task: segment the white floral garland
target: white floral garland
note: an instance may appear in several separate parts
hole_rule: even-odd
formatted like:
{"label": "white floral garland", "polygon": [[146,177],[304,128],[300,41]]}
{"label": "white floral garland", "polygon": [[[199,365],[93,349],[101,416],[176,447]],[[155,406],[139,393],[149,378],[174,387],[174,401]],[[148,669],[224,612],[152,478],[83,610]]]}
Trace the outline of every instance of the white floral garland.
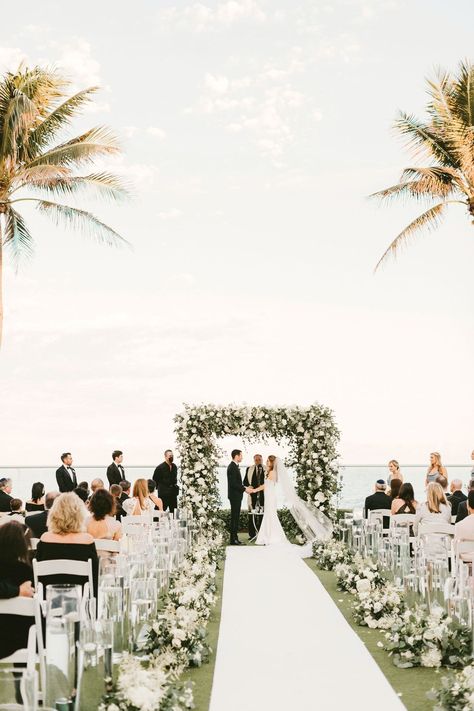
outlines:
{"label": "white floral garland", "polygon": [[182,492],[181,502],[183,507],[190,508],[201,525],[215,527],[220,503],[218,488],[217,471],[221,454],[217,440],[230,434],[251,442],[272,439],[288,442],[289,447],[288,466],[295,470],[298,492],[301,497],[331,517],[335,516],[334,496],[338,488],[337,446],[340,434],[334,420],[333,412],[329,408],[315,404],[306,408],[279,408],[240,406],[218,406],[209,404],[196,406],[185,405],[185,411],[175,416],[175,430],[181,465],[180,471]]}

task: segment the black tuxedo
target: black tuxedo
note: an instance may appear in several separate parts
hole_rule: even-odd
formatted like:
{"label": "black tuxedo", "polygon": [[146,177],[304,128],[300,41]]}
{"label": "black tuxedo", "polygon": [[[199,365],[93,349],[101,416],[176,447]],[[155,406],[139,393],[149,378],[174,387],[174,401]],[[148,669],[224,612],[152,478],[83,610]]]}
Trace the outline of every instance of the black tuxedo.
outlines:
{"label": "black tuxedo", "polygon": [[449,500],[451,505],[452,515],[457,515],[459,506],[463,502],[467,501],[467,496],[460,490],[455,490],[451,496]]}
{"label": "black tuxedo", "polygon": [[168,508],[172,514],[177,506],[177,497],[179,492],[179,488],[177,484],[177,468],[176,464],[172,463],[171,466],[165,461],[157,466],[153,475],[153,479],[157,485],[158,497],[163,501],[163,509],[165,512]]}
{"label": "black tuxedo", "polygon": [[48,530],[47,525],[47,518],[49,512],[46,510],[44,511],[26,516],[25,521],[26,526],[31,530],[34,538],[39,538]]}
{"label": "black tuxedo", "polygon": [[242,499],[245,488],[242,483],[242,479],[239,466],[232,460],[227,469],[228,493],[228,498],[230,502],[231,510],[230,537],[231,543],[235,542],[238,538],[238,530]]}
{"label": "black tuxedo", "polygon": [[[373,510],[384,509],[391,510],[392,499],[386,494],[382,491],[376,491],[375,493],[367,497],[365,501],[364,510],[364,514],[365,518],[368,518],[368,511]],[[383,523],[383,528],[388,528],[390,524],[388,518],[384,518]]]}
{"label": "black tuxedo", "polygon": [[123,465],[118,465],[114,462],[108,466],[107,471],[107,478],[109,482],[110,486],[114,484],[118,484],[125,479],[125,474]]}
{"label": "black tuxedo", "polygon": [[11,510],[10,502],[13,500],[13,497],[6,493],[4,490],[0,490],[0,512],[10,512]]}
{"label": "black tuxedo", "polygon": [[61,493],[73,491],[77,486],[77,479],[75,471],[71,466],[69,470],[63,464],[56,472],[56,477],[58,485],[59,490]]}
{"label": "black tuxedo", "polygon": [[[263,465],[253,465],[247,468],[243,483],[245,487],[257,488],[263,485],[265,480],[265,471]],[[255,517],[255,522],[253,517],[249,512],[248,522],[249,538],[254,538],[260,526],[262,520],[262,516]],[[262,491],[249,495],[251,499],[252,509],[254,509],[258,506],[264,507],[264,491]]]}

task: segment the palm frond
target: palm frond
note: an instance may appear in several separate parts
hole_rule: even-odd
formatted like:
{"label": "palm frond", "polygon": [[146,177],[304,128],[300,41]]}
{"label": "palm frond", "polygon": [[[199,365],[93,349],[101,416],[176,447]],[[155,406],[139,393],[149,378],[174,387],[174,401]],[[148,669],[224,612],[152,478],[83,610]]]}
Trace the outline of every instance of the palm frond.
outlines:
{"label": "palm frond", "polygon": [[19,151],[20,136],[26,132],[33,122],[37,114],[37,109],[34,103],[23,93],[17,89],[13,89],[2,114],[0,125],[0,161],[9,156],[16,157]]}
{"label": "palm frond", "polygon": [[77,208],[39,199],[37,202],[37,208],[40,212],[48,215],[54,219],[56,225],[64,224],[69,227],[80,230],[87,235],[95,239],[100,243],[109,246],[119,246],[130,245],[121,235],[101,221],[91,213]]}
{"label": "palm frond", "polygon": [[434,158],[438,160],[441,164],[453,167],[459,165],[455,155],[450,152],[449,147],[442,137],[438,135],[426,124],[418,120],[412,115],[400,112],[399,116],[395,123],[395,128],[404,136],[408,138],[408,147],[412,150],[414,157],[421,157],[430,159]]}
{"label": "palm frond", "polygon": [[411,181],[412,187],[412,195],[422,197],[424,195],[431,197],[445,198],[458,191],[464,194],[468,192],[466,184],[462,180],[458,172],[445,167],[435,166],[428,167],[408,167],[403,170],[400,181]]}
{"label": "palm frond", "polygon": [[457,77],[453,82],[452,99],[456,106],[459,117],[466,126],[474,126],[474,68],[468,61],[462,61],[459,66],[459,71]]}
{"label": "palm frond", "polygon": [[110,155],[116,153],[120,150],[117,138],[113,132],[106,127],[96,127],[83,134],[67,142],[53,148],[40,155],[31,161],[27,167],[47,164],[54,165],[79,166],[92,162],[97,156]]}
{"label": "palm frond", "polygon": [[447,207],[447,203],[443,202],[436,205],[427,210],[410,223],[392,242],[382,256],[376,266],[374,271],[377,271],[381,265],[391,257],[395,257],[399,249],[406,244],[407,240],[424,228],[431,230],[435,229],[439,224]]}
{"label": "palm frond", "polygon": [[32,187],[56,196],[73,195],[83,192],[87,192],[96,197],[103,198],[113,201],[119,201],[128,197],[130,193],[129,186],[117,176],[106,172],[98,173],[81,176],[53,177],[48,177],[44,180],[37,180]]}
{"label": "palm frond", "polygon": [[17,269],[22,258],[30,258],[33,254],[33,239],[21,215],[10,206],[5,215],[4,245],[10,252]]}

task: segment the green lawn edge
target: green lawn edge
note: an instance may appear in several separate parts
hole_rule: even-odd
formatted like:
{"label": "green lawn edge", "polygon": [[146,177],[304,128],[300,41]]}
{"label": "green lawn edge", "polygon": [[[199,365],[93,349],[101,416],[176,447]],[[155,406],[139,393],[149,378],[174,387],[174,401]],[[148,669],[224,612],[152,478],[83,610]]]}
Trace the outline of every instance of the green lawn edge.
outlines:
{"label": "green lawn edge", "polygon": [[[384,632],[357,625],[354,621],[352,614],[352,594],[339,591],[336,584],[336,575],[332,572],[319,570],[315,559],[306,559],[307,565],[316,575],[351,627],[359,637],[366,647],[397,694],[399,694],[402,702],[408,711],[433,711],[434,702],[427,699],[426,694],[431,688],[440,686],[442,676],[448,675],[449,670],[438,670],[420,667],[405,669],[399,669],[393,663],[387,652],[377,646],[378,641],[384,641]],[[381,708],[383,708],[383,702],[381,698]]]}
{"label": "green lawn edge", "polygon": [[217,598],[217,602],[211,613],[207,628],[207,640],[212,650],[210,657],[208,662],[199,667],[190,668],[186,670],[179,681],[190,681],[194,683],[194,695],[195,711],[208,711],[209,707],[213,681],[221,616],[223,583],[225,564],[225,558],[221,563],[216,575]]}

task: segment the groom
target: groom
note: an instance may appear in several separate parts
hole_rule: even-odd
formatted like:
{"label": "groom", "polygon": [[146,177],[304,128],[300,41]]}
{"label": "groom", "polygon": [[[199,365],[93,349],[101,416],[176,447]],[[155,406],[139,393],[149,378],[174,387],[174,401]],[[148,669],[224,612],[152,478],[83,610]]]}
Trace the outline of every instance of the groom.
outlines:
{"label": "groom", "polygon": [[245,487],[242,483],[242,479],[239,466],[242,460],[242,450],[234,449],[231,454],[232,460],[227,469],[228,491],[228,498],[230,502],[231,511],[230,540],[230,545],[240,545],[242,544],[238,537],[238,530],[243,492],[252,493],[253,489],[250,487]]}

